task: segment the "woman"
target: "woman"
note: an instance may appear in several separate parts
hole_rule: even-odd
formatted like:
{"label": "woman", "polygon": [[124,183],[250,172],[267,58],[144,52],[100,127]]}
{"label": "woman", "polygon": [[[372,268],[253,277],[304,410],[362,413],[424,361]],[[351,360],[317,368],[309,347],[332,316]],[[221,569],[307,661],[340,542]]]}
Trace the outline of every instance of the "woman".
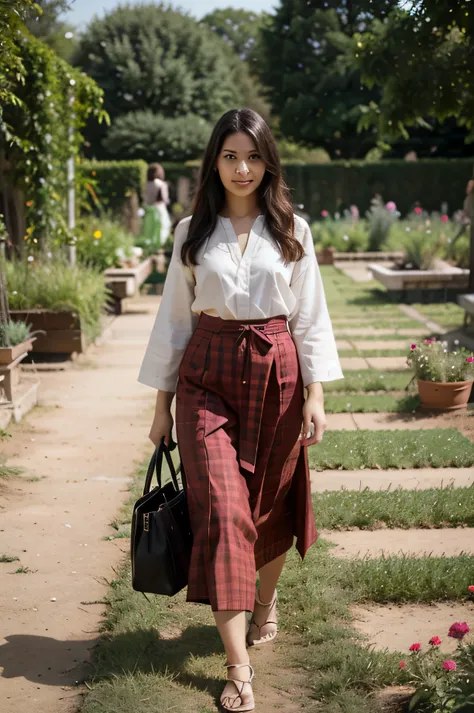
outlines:
{"label": "woman", "polygon": [[[181,458],[188,482],[187,497],[194,540],[186,601],[210,604],[227,656],[228,680],[220,701],[225,710],[253,711],[252,671],[246,647],[271,641],[277,634],[276,585],[295,534],[301,558],[317,538],[310,494],[307,446],[320,442],[326,425],[321,382],[343,378],[308,223],[294,216],[274,139],[264,119],[249,109],[229,111],[218,121],[205,152],[192,216],[181,221],[176,228],[173,253],[160,306],[138,379],[158,390],[155,414],[150,433],[152,443],[168,442],[173,424],[170,407],[176,387],[176,425]],[[246,633],[246,611],[253,612],[250,627]],[[259,592],[255,591],[256,570],[259,574]]]}
{"label": "woman", "polygon": [[152,164],[148,167],[147,174],[147,180],[144,191],[144,195],[145,213],[143,225],[143,233],[145,238],[151,240],[153,245],[155,243],[157,248],[165,243],[170,233],[171,226],[171,222],[167,207],[169,203],[169,196],[168,185],[165,179],[165,175],[163,167],[159,164]]}

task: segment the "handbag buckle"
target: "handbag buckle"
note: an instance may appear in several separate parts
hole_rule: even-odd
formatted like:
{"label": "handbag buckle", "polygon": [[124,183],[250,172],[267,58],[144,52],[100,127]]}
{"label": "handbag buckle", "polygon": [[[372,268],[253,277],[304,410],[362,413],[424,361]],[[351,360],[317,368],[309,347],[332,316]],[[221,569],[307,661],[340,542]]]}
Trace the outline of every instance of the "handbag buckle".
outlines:
{"label": "handbag buckle", "polygon": [[148,532],[149,530],[149,513],[145,513],[144,516],[144,523],[143,528],[145,532]]}

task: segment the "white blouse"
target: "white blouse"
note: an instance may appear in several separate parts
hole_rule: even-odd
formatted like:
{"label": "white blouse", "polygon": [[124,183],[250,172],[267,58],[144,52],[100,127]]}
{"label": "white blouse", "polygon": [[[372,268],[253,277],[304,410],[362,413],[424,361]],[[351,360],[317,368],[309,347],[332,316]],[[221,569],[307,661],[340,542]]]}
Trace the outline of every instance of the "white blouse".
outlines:
{"label": "white blouse", "polygon": [[138,381],[160,390],[171,392],[176,390],[179,367],[185,350],[202,312],[225,319],[246,320],[267,318],[282,315],[288,316],[290,330],[296,346],[304,385],[319,381],[329,381],[343,378],[320,272],[309,226],[303,219],[295,215],[295,236],[303,245],[305,255],[301,260],[286,265],[265,224],[264,218],[261,214],[255,221],[250,231],[246,248],[243,254],[230,219],[219,216],[215,230],[201,247],[197,257],[199,265],[190,268],[182,263],[180,253],[189,228],[191,217],[186,218],[179,223],[175,231],[173,252],[170,262],[159,309],[139,373]]}

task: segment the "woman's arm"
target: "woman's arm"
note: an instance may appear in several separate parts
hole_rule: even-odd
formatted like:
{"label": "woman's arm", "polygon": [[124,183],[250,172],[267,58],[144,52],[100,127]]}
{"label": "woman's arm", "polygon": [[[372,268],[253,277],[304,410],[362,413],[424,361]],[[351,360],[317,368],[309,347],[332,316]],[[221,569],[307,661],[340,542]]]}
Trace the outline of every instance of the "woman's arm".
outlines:
{"label": "woman's arm", "polygon": [[[317,261],[310,228],[306,222],[300,218],[296,218],[298,230],[304,231],[301,240],[306,256],[295,265],[290,287],[296,299],[296,305],[290,317],[289,324],[298,353],[301,370],[305,387],[313,383],[335,380],[344,378],[341,368],[331,321],[329,315],[320,271]],[[312,387],[319,391],[320,387]]]}
{"label": "woman's arm", "polygon": [[164,287],[162,299],[152,330],[139,373],[138,381],[164,392],[173,393],[176,389],[179,367],[185,350],[197,323],[198,315],[191,312],[191,306],[195,298],[194,291],[194,280],[191,270],[183,265],[180,257],[181,247],[186,238],[190,217],[180,222],[175,230],[173,252]]}

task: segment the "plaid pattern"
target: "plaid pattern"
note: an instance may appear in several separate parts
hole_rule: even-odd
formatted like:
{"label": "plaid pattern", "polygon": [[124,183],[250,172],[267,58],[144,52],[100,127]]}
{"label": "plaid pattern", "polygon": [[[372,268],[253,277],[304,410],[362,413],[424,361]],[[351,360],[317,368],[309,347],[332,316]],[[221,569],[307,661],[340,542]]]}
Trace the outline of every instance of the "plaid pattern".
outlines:
{"label": "plaid pattern", "polygon": [[311,501],[307,449],[302,448],[298,439],[301,430],[304,393],[296,348],[284,317],[248,321],[225,320],[202,313],[181,362],[176,397],[176,424],[180,454],[187,477],[187,498],[194,539],[188,582],[187,601],[210,604],[213,610],[254,610],[256,571],[292,547],[294,535],[301,558],[317,538]]}

